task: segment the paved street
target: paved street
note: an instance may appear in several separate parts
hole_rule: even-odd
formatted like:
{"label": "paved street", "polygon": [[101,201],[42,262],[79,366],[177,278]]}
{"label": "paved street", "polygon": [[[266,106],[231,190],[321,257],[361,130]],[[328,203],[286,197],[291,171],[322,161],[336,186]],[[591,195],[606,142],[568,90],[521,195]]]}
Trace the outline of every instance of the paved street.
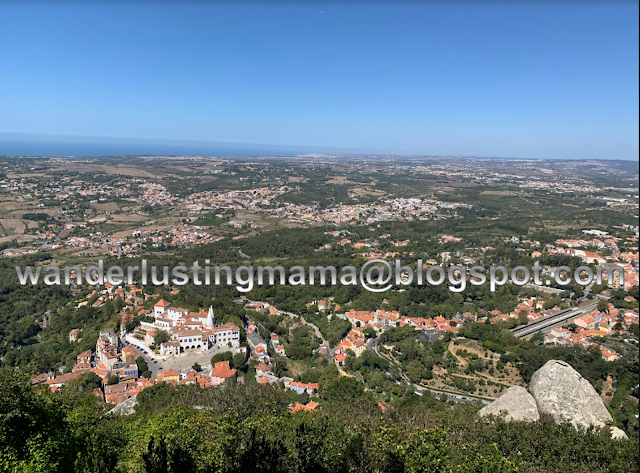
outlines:
{"label": "paved street", "polygon": [[210,366],[211,359],[214,354],[230,351],[235,354],[234,350],[228,347],[220,348],[215,347],[203,353],[198,350],[191,353],[188,351],[182,354],[178,357],[169,357],[166,361],[162,361],[159,363],[162,369],[165,370],[171,369],[177,371],[190,370],[194,363],[198,363],[201,367]]}
{"label": "paved street", "polygon": [[227,347],[221,348],[215,347],[203,353],[199,350],[187,351],[178,357],[168,357],[167,360],[161,359],[156,359],[152,353],[147,349],[147,354],[144,353],[142,347],[123,339],[124,346],[132,346],[146,361],[154,379],[160,371],[169,370],[181,371],[191,369],[194,363],[198,363],[201,367],[210,366],[211,357],[215,354],[234,350]]}

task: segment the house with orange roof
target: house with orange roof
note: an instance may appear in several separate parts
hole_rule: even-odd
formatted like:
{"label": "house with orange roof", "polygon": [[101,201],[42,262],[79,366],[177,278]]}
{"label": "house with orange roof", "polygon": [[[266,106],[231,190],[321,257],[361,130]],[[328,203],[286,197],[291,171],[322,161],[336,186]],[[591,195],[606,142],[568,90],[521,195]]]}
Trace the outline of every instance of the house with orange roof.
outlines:
{"label": "house with orange roof", "polygon": [[159,317],[171,307],[171,303],[162,299],[160,300],[154,304],[154,315],[156,318]]}
{"label": "house with orange roof", "polygon": [[317,302],[317,306],[319,311],[325,311],[329,310],[330,306],[330,303],[326,300],[322,299]]}
{"label": "house with orange roof", "polygon": [[134,381],[127,381],[125,382],[121,382],[117,384],[104,386],[104,394],[105,402],[116,405],[121,403],[138,393],[140,386]]}
{"label": "house with orange roof", "polygon": [[179,384],[189,385],[190,384],[198,384],[199,379],[205,377],[192,369],[188,372],[187,376],[186,376],[179,381]]}
{"label": "house with orange roof", "polygon": [[82,372],[91,371],[92,366],[88,363],[77,363],[72,367],[72,372],[80,371]]}
{"label": "house with orange roof", "polygon": [[86,371],[81,370],[77,371],[58,376],[52,379],[48,379],[45,383],[49,388],[53,392],[66,383],[75,379]]}
{"label": "house with orange roof", "polygon": [[260,376],[267,374],[271,374],[271,368],[266,363],[262,362],[261,361],[256,368],[256,373],[259,377]]}
{"label": "house with orange roof", "polygon": [[596,317],[592,315],[585,315],[575,319],[573,323],[577,326],[582,329],[595,329]]}
{"label": "house with orange roof", "polygon": [[566,345],[572,343],[571,337],[572,333],[568,329],[562,328],[556,328],[552,330],[545,337],[544,344],[553,344]]}
{"label": "house with orange roof", "polygon": [[605,347],[599,347],[600,350],[602,354],[602,357],[607,361],[614,361],[618,359],[621,355],[618,353]]}
{"label": "house with orange roof", "polygon": [[69,341],[72,342],[76,342],[79,334],[80,334],[81,330],[79,329],[74,329],[69,332]]}
{"label": "house with orange roof", "polygon": [[231,368],[228,360],[217,362],[214,367],[211,371],[210,376],[212,386],[220,385],[221,384],[228,380],[234,380],[236,375],[236,370]]}
{"label": "house with orange roof", "polygon": [[292,412],[307,411],[312,411],[316,410],[319,405],[316,401],[311,401],[305,405],[297,402],[290,407],[290,411]]}
{"label": "house with orange roof", "polygon": [[159,373],[156,378],[156,382],[166,382],[170,383],[174,385],[180,381],[180,373],[176,371],[172,370],[166,370]]}
{"label": "house with orange roof", "polygon": [[111,369],[104,364],[99,361],[96,361],[96,366],[90,370],[92,372],[96,374],[101,378],[103,379],[108,378],[108,377],[111,373]]}
{"label": "house with orange roof", "polygon": [[314,394],[318,389],[318,383],[304,383],[296,381],[290,381],[288,388],[294,391],[299,394],[306,393],[310,395]]}
{"label": "house with orange roof", "polygon": [[77,363],[82,363],[91,364],[92,354],[91,350],[87,350],[87,351],[81,353],[76,357],[77,361]]}
{"label": "house with orange roof", "polygon": [[586,339],[594,337],[600,337],[605,336],[608,334],[604,331],[600,330],[585,330],[580,332],[579,333],[584,337],[582,338]]}
{"label": "house with orange roof", "polygon": [[121,355],[121,360],[127,365],[131,365],[136,363],[136,359],[137,359],[139,355],[138,353],[133,347],[129,346],[126,346],[122,348]]}

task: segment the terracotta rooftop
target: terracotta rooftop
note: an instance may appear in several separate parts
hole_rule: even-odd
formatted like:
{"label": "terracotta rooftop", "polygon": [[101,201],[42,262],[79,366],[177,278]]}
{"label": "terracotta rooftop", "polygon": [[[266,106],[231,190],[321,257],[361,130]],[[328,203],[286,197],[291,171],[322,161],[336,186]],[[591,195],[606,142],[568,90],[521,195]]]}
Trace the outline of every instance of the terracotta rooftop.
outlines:
{"label": "terracotta rooftop", "polygon": [[236,370],[230,368],[229,361],[227,360],[225,361],[217,362],[214,367],[214,368],[211,372],[211,376],[212,378],[216,377],[221,378],[228,378],[233,376],[236,374]]}

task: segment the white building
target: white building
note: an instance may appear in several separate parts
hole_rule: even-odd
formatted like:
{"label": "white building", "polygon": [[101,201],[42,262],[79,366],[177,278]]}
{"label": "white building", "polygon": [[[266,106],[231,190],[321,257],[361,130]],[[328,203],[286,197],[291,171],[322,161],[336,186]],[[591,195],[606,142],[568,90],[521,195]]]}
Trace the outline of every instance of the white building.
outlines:
{"label": "white building", "polygon": [[186,309],[175,307],[177,308],[169,307],[166,312],[166,318],[173,320],[178,320],[184,317],[188,316],[190,311]]}
{"label": "white building", "polygon": [[229,346],[234,348],[238,348],[240,344],[240,329],[232,323],[228,323],[211,329],[212,333],[209,337],[210,342],[214,345],[221,347]]}
{"label": "white building", "polygon": [[163,314],[167,309],[171,307],[171,303],[162,299],[161,300],[157,302],[154,306],[154,317],[157,318]]}
{"label": "white building", "polygon": [[186,349],[194,349],[201,348],[208,349],[209,346],[208,341],[204,336],[203,332],[199,330],[182,330],[180,331],[174,331],[172,334],[172,341],[175,341],[179,343],[181,351],[184,351]]}
{"label": "white building", "polygon": [[111,368],[119,361],[118,352],[118,337],[110,327],[100,332],[96,345],[96,360]]}

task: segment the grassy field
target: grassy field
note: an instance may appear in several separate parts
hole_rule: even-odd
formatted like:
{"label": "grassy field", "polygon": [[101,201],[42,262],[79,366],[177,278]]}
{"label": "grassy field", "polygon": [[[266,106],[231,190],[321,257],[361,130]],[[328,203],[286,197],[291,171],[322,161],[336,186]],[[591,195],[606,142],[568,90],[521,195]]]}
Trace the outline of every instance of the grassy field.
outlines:
{"label": "grassy field", "polygon": [[218,217],[214,214],[207,214],[207,215],[200,217],[192,223],[197,226],[215,226],[225,222],[226,220]]}

